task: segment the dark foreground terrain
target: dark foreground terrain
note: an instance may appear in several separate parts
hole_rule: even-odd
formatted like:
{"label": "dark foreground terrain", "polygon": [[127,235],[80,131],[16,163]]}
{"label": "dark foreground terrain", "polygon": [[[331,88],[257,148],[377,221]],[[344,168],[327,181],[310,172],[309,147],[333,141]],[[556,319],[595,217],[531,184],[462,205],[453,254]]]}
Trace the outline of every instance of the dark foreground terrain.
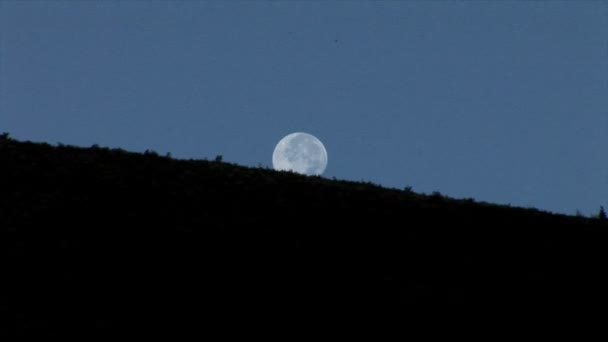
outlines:
{"label": "dark foreground terrain", "polygon": [[2,139],[0,143],[0,239],[2,291],[0,295],[1,331],[3,336],[78,336],[87,340],[94,336],[125,337],[191,336],[278,335],[288,330],[283,339],[310,334],[321,339],[319,333],[358,334],[379,324],[407,332],[423,323],[460,319],[473,326],[500,316],[532,321],[548,315],[567,315],[608,310],[608,282],[604,274],[608,257],[608,224],[599,220],[551,214],[531,209],[514,208],[381,188],[371,184],[336,181],[210,161],[173,160],[152,153],[138,154],[100,148],[60,147]]}

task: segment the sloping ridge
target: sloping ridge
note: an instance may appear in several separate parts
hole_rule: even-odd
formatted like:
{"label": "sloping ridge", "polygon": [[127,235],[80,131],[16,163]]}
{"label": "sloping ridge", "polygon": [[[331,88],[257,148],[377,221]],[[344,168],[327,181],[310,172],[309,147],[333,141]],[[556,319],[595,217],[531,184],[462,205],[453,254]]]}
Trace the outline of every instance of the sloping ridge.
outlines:
{"label": "sloping ridge", "polygon": [[437,312],[513,312],[531,315],[566,310],[606,308],[608,282],[603,274],[608,255],[608,224],[599,220],[552,214],[536,210],[508,207],[382,188],[371,184],[324,179],[212,161],[176,160],[149,153],[139,154],[96,147],[82,148],[6,140],[0,140],[0,244],[5,265],[2,276],[8,288],[1,300],[3,335],[54,336],[77,334],[84,336],[127,334],[155,336],[161,332],[202,335],[217,330],[275,331],[278,326],[298,331],[341,327],[338,322],[369,322],[382,316],[384,322],[410,322],[405,317],[432,317]]}

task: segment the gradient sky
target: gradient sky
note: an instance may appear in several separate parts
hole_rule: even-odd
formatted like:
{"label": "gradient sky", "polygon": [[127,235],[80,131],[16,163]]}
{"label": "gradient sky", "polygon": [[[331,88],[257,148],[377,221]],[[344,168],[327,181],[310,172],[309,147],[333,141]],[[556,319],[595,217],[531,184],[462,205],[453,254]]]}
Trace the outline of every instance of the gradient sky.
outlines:
{"label": "gradient sky", "polygon": [[278,2],[192,1],[171,2],[121,1],[4,1],[0,1],[0,132],[9,132],[17,139],[88,146],[96,144],[136,151],[151,149],[180,158],[213,158],[220,153],[226,161],[252,166],[270,166],[273,148],[282,136],[295,131],[309,132],[324,141],[330,157],[326,177],[369,181],[391,187],[411,186],[419,192],[439,191],[450,196],[539,208],[556,212],[595,214],[601,204],[608,208],[608,1],[502,1]]}

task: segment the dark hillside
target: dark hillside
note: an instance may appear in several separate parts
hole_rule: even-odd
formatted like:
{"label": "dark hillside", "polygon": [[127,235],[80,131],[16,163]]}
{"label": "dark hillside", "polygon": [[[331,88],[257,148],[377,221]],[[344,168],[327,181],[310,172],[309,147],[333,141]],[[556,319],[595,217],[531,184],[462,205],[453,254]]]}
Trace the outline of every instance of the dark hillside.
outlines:
{"label": "dark hillside", "polygon": [[608,223],[594,219],[557,215],[530,209],[514,208],[387,189],[364,183],[337,181],[216,162],[175,160],[151,153],[139,154],[101,148],[60,147],[2,139],[0,143],[0,219],[3,291],[0,298],[2,334],[34,336],[157,336],[162,333],[204,336],[218,330],[224,334],[278,331],[278,327],[309,333],[327,328],[337,331],[375,320],[403,325],[442,313],[490,315],[511,312],[520,317],[606,308],[608,283],[603,273],[608,259]]}

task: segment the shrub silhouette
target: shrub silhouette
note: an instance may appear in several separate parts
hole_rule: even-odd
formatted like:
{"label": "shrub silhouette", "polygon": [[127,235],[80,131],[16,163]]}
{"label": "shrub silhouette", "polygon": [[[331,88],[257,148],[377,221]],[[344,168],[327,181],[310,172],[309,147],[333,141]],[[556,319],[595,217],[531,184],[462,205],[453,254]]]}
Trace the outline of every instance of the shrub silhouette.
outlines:
{"label": "shrub silhouette", "polygon": [[600,206],[600,209],[598,214],[598,218],[603,221],[608,220],[606,213],[603,206]]}
{"label": "shrub silhouette", "polygon": [[144,152],[144,155],[147,156],[157,157],[160,155],[155,151],[150,149],[146,149]]}

